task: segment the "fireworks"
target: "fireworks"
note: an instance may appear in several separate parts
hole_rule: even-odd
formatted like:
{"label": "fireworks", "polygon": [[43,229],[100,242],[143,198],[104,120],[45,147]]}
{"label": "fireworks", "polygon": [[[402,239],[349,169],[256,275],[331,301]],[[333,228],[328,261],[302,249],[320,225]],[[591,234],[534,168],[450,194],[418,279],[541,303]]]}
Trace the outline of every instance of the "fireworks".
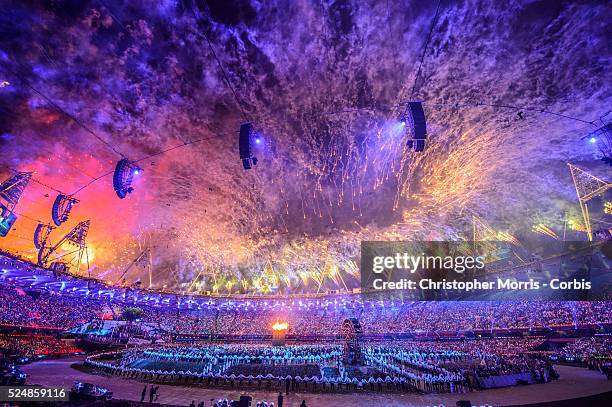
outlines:
{"label": "fireworks", "polygon": [[[578,51],[558,54],[545,43],[529,44],[539,51],[528,55],[507,51],[526,49],[522,43],[501,43],[487,20],[475,17],[467,2],[446,7],[443,31],[433,30],[431,45],[423,62],[424,83],[415,96],[411,94],[415,64],[422,53],[422,33],[429,30],[430,20],[417,13],[404,13],[400,3],[370,9],[354,8],[350,34],[322,23],[331,20],[327,8],[305,3],[296,8],[264,4],[257,10],[267,17],[256,24],[227,25],[212,19],[209,33],[220,60],[262,138],[256,168],[245,173],[240,165],[236,130],[243,119],[208,47],[202,47],[194,19],[164,1],[160,7],[123,7],[119,4],[108,9],[91,3],[73,23],[48,12],[30,12],[25,5],[12,20],[33,27],[27,42],[37,47],[7,46],[16,66],[33,67],[26,75],[33,84],[145,170],[132,180],[137,193],[120,200],[114,195],[111,176],[93,181],[114,168],[119,156],[56,112],[44,99],[8,76],[1,81],[2,95],[18,94],[8,106],[2,161],[33,173],[36,179],[70,194],[84,186],[68,222],[53,233],[60,237],[84,218],[92,221],[88,244],[94,277],[114,282],[137,256],[149,247],[148,264],[132,267],[124,276],[127,283],[142,279],[146,286],[191,293],[289,293],[351,290],[359,285],[359,252],[361,240],[473,240],[499,240],[521,245],[514,235],[531,230],[553,237],[538,222],[553,219],[576,201],[568,192],[570,180],[554,171],[561,161],[583,154],[574,139],[584,130],[556,118],[528,115],[522,121],[493,108],[462,109],[433,106],[457,98],[492,100],[498,97],[517,104],[526,96],[533,106],[559,105],[557,110],[577,116],[599,113],[599,106],[607,106],[604,90],[591,97],[584,86],[605,90],[602,61],[581,64],[581,55],[596,55],[606,37],[606,25],[593,19],[593,5],[563,6],[559,19],[570,19],[572,30],[561,30],[553,44],[574,44],[576,31],[593,38]],[[3,247],[35,260],[31,237],[40,220],[46,224],[52,203],[48,189],[33,183],[25,192],[15,230],[3,242]],[[398,119],[403,109],[400,102],[414,97],[423,98],[429,126],[428,148],[420,155],[406,149],[406,131]],[[550,67],[547,55],[557,55],[556,63],[587,77],[587,82],[570,75],[558,86],[564,96],[560,101],[542,92],[551,72],[530,67]],[[488,9],[504,28],[516,21],[512,12],[492,2]],[[129,37],[115,21],[129,21]],[[576,222],[568,226],[575,230],[585,227]],[[472,214],[478,217],[478,227],[472,226]],[[269,7],[280,9],[280,13],[267,13]],[[580,106],[566,102],[580,99]]]}
{"label": "fireworks", "polygon": [[570,229],[576,231],[581,232],[585,232],[586,230],[585,226],[581,223],[578,221],[574,219],[569,219],[568,221],[568,225]]}
{"label": "fireworks", "polygon": [[535,225],[531,228],[533,232],[548,236],[554,239],[559,240],[559,236],[552,230],[548,227],[542,223]]}

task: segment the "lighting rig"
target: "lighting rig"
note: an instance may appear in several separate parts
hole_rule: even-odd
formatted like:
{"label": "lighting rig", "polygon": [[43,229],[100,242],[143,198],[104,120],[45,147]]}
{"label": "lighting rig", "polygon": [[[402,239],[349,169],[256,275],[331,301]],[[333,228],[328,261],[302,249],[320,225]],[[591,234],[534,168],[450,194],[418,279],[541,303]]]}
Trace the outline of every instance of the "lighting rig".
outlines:
{"label": "lighting rig", "polygon": [[0,236],[5,237],[8,233],[16,221],[17,217],[14,213],[14,209],[28,184],[32,176],[32,172],[19,172],[4,181],[0,184],[0,197],[4,199],[4,203],[0,201]]}
{"label": "lighting rig", "polygon": [[599,239],[600,231],[597,234],[593,233],[591,226],[591,219],[588,207],[587,202],[597,196],[602,196],[608,189],[612,188],[612,184],[602,179],[596,177],[584,170],[572,164],[568,163],[568,165],[575,188],[579,202],[588,239],[590,241],[594,240],[594,238]]}
{"label": "lighting rig", "polygon": [[86,264],[89,273],[89,261],[86,240],[90,225],[90,221],[86,220],[81,222],[54,245],[41,245],[38,255],[38,264],[39,266],[48,268],[55,272],[62,273],[67,273],[71,265],[76,267],[76,274],[80,271],[82,265]]}

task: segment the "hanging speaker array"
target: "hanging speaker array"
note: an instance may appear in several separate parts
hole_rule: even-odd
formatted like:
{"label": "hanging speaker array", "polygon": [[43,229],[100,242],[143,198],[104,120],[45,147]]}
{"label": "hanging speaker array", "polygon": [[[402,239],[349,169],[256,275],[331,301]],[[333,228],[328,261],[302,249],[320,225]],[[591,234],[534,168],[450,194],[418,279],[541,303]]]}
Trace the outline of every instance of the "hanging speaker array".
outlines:
{"label": "hanging speaker array", "polygon": [[257,137],[253,128],[252,123],[244,123],[240,126],[239,139],[239,148],[240,158],[242,162],[244,170],[248,170],[257,164],[258,160],[253,154],[253,148],[257,141]]}
{"label": "hanging speaker array", "polygon": [[117,195],[121,199],[123,199],[134,190],[132,184],[134,176],[138,175],[143,170],[135,162],[131,162],[126,158],[119,160],[113,174],[113,187]]}
{"label": "hanging speaker array", "polygon": [[406,103],[406,108],[402,117],[402,122],[408,126],[410,133],[407,143],[408,148],[412,149],[416,152],[420,152],[424,151],[426,145],[427,133],[426,119],[422,102],[420,101],[410,101]]}
{"label": "hanging speaker array", "polygon": [[79,202],[78,200],[70,196],[60,193],[56,198],[52,207],[52,218],[54,223],[58,226],[67,221],[72,208],[75,204]]}

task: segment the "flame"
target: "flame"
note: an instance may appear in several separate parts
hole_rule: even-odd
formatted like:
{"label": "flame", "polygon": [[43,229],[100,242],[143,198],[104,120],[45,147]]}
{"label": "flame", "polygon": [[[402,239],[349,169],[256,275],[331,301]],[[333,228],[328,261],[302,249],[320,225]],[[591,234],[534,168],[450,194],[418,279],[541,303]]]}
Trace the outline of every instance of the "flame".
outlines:
{"label": "flame", "polygon": [[288,328],[288,324],[287,322],[279,323],[281,322],[277,322],[273,324],[272,328],[274,331],[278,331],[287,330]]}

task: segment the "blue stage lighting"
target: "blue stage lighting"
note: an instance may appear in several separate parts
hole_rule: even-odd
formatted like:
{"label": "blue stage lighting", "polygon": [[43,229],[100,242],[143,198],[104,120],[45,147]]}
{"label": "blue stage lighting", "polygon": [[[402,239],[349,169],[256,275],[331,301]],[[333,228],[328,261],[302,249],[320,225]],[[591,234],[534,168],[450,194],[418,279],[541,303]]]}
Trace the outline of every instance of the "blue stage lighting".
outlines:
{"label": "blue stage lighting", "polygon": [[596,143],[597,139],[596,137],[591,137],[589,140],[590,143]]}

